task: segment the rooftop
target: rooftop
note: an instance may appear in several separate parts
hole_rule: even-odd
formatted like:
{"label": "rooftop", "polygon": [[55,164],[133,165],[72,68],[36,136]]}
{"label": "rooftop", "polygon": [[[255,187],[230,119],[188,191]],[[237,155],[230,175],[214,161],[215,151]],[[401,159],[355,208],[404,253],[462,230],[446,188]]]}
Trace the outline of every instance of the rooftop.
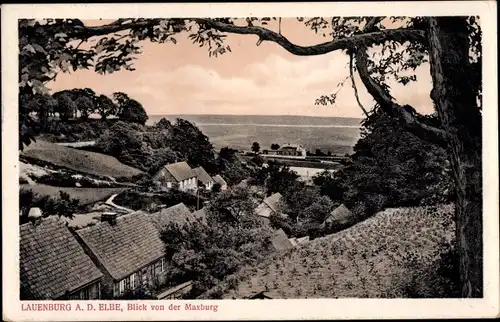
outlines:
{"label": "rooftop", "polygon": [[162,209],[155,213],[148,215],[159,232],[163,231],[170,223],[174,223],[182,226],[191,221],[195,218],[188,208],[182,203],[166,208]]}
{"label": "rooftop", "polygon": [[113,226],[107,222],[101,222],[93,226],[81,229],[76,231],[78,235],[93,253],[109,273],[115,280],[119,280],[137,271],[164,256],[165,252],[164,245],[159,235],[158,231],[146,213],[138,211],[127,215],[119,216]]}
{"label": "rooftop", "polygon": [[174,179],[178,182],[180,182],[186,180],[190,178],[196,177],[196,174],[192,168],[184,161],[183,162],[179,162],[165,165],[165,168]]}
{"label": "rooftop", "polygon": [[217,183],[218,183],[222,186],[227,186],[227,182],[218,174],[217,175],[213,177],[213,180]]}
{"label": "rooftop", "polygon": [[83,249],[69,230],[55,215],[42,220],[39,224],[26,223],[20,226],[20,276],[21,286],[30,298],[41,300],[57,299],[65,295],[66,291],[73,291],[102,277],[102,274],[89,257],[85,254]]}
{"label": "rooftop", "polygon": [[195,172],[198,179],[200,181],[204,184],[214,183],[214,179],[206,172],[204,168],[200,166],[201,167],[194,168],[193,171]]}

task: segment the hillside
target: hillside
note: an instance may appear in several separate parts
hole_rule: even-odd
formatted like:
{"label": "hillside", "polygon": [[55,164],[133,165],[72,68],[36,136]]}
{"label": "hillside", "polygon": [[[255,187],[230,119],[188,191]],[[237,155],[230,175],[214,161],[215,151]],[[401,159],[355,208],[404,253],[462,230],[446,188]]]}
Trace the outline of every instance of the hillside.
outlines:
{"label": "hillside", "polygon": [[20,190],[31,190],[35,193],[41,196],[45,196],[46,195],[55,198],[59,197],[60,190],[69,194],[71,198],[78,199],[81,205],[85,205],[89,204],[106,199],[114,194],[118,194],[126,190],[128,188],[84,188],[62,187],[56,187],[43,184],[22,184],[20,186]]}
{"label": "hillside", "polygon": [[59,145],[38,139],[37,142],[29,145],[20,155],[23,156],[49,163],[55,166],[67,168],[72,170],[97,176],[119,178],[130,178],[142,174],[142,171],[126,165],[120,162],[115,158],[110,156],[98,153],[79,150]]}
{"label": "hillside", "polygon": [[223,297],[227,299],[248,297],[261,292],[272,298],[323,298],[354,297],[358,298],[375,297],[409,297],[413,291],[445,298],[446,294],[435,294],[447,286],[446,282],[436,277],[438,268],[436,251],[444,248],[443,244],[450,244],[454,237],[454,227],[452,218],[453,207],[448,205],[439,207],[389,209],[379,213],[369,219],[339,233],[313,240],[300,248],[277,254],[257,267],[243,269],[237,277],[240,282],[235,290],[228,291]]}

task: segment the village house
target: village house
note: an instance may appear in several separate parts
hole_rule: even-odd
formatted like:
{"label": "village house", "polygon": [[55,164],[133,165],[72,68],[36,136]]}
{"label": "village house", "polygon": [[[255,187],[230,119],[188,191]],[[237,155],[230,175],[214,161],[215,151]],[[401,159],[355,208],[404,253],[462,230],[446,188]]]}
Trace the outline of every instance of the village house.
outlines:
{"label": "village house", "polygon": [[63,222],[59,220],[57,216],[51,216],[44,219],[39,218],[34,222],[27,223],[20,226],[20,262],[21,300],[97,300],[101,298],[101,279],[103,275],[83,249]]}
{"label": "village house", "polygon": [[228,186],[227,182],[218,174],[216,176],[212,177],[215,182],[215,183],[219,183],[221,186],[221,190],[227,190]]}
{"label": "village house", "polygon": [[[270,225],[270,216],[274,213],[279,214],[279,205],[281,201],[282,197],[280,193],[275,193],[268,197],[263,200],[258,206],[255,210],[255,214],[262,220],[264,224]],[[282,214],[283,217],[287,215]]]}
{"label": "village house", "polygon": [[198,182],[204,186],[206,190],[211,190],[215,182],[213,178],[206,172],[204,168],[200,166],[201,167],[194,168],[193,170],[196,174]]}
{"label": "village house", "polygon": [[287,156],[305,158],[307,154],[306,150],[302,145],[298,144],[293,144],[287,143],[282,146],[276,150],[263,150],[263,154],[271,155],[276,156]]}
{"label": "village house", "polygon": [[321,229],[341,229],[346,228],[356,223],[356,218],[350,210],[343,204],[334,209],[321,225]]}
{"label": "village house", "polygon": [[177,188],[182,191],[191,190],[197,190],[197,175],[195,171],[193,171],[187,163],[183,161],[184,162],[179,162],[165,165],[152,179],[154,183],[162,189],[167,190],[173,188]]}
{"label": "village house", "polygon": [[165,248],[157,230],[147,214],[141,211],[117,217],[114,213],[105,213],[101,215],[101,222],[93,226],[77,230],[75,234],[94,262],[104,275],[102,293],[108,297],[119,297],[127,291],[136,289],[140,286],[147,288],[153,288],[165,282],[165,273],[167,265],[165,261]]}

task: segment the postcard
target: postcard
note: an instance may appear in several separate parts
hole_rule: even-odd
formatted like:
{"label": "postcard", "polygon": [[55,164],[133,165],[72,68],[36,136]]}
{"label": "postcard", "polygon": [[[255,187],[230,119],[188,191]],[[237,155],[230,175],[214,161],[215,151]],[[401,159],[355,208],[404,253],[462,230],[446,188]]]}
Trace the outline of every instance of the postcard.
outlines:
{"label": "postcard", "polygon": [[2,5],[2,119],[3,319],[7,321],[243,320],[451,318],[497,317],[499,313],[498,118],[496,28],[496,1],[429,1],[421,2],[89,4],[44,4]]}

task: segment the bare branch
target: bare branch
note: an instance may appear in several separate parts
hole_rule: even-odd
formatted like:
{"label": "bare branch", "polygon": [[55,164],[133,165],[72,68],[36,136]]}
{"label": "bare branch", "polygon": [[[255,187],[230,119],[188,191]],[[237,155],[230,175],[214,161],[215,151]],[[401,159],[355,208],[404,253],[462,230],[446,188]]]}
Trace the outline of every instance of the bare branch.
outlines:
{"label": "bare branch", "polygon": [[350,56],[349,67],[350,73],[350,77],[352,82],[352,86],[354,90],[354,92],[358,105],[361,109],[367,118],[369,116],[368,113],[361,103],[359,98],[358,91],[356,86],[354,77],[353,72],[353,53],[350,53],[349,56]]}
{"label": "bare branch", "polygon": [[367,65],[368,65],[368,60],[366,52],[366,48],[362,47],[356,51],[356,66],[361,79],[367,90],[386,113],[392,116],[397,117],[403,121],[407,129],[417,136],[423,139],[437,144],[443,147],[446,146],[448,137],[447,133],[443,130],[423,123],[418,120],[411,107],[402,106],[396,103],[391,95],[386,91],[370,76]]}

